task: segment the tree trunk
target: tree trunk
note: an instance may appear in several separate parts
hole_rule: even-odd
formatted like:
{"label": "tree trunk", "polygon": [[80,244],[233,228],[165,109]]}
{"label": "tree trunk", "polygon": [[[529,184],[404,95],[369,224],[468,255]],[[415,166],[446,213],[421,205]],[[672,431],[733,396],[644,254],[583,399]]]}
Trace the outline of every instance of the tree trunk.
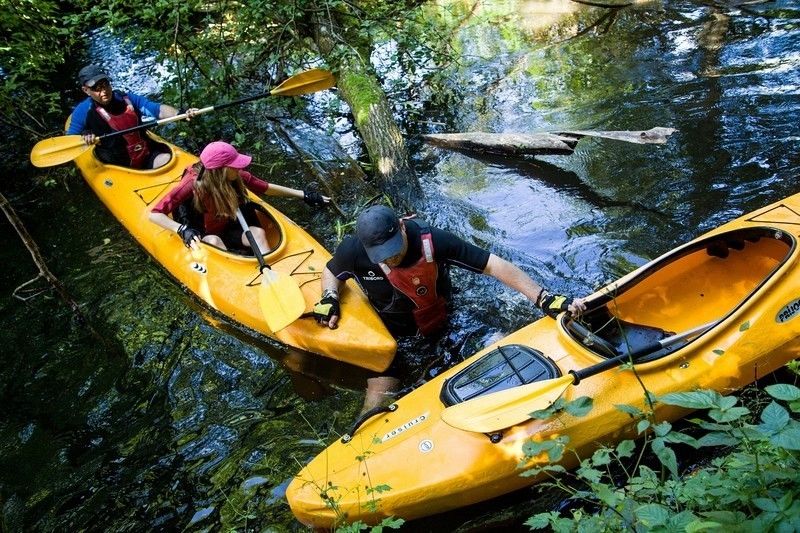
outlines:
{"label": "tree trunk", "polygon": [[399,211],[410,210],[423,196],[420,184],[410,167],[403,134],[395,122],[386,96],[370,68],[353,48],[334,45],[342,40],[329,19],[317,20],[314,25],[317,45],[323,56],[330,57],[335,48],[337,55],[338,79],[337,83],[342,99],[349,105],[357,129],[364,143],[373,166],[374,175],[379,181],[378,185],[392,200]]}
{"label": "tree trunk", "polygon": [[568,155],[572,153],[579,139],[586,136],[604,138],[640,144],[665,144],[667,139],[675,130],[670,128],[657,127],[644,131],[569,131],[529,134],[505,133],[501,134],[477,132],[450,134],[431,134],[422,136],[426,142],[436,146],[451,149],[516,156],[527,155]]}

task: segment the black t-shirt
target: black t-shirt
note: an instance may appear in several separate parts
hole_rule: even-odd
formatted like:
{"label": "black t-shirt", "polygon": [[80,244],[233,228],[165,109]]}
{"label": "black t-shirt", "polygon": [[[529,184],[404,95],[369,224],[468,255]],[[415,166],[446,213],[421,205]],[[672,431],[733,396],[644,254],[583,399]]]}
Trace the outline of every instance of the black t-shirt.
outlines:
{"label": "black t-shirt", "polygon": [[[387,327],[394,336],[414,335],[417,329],[413,319],[412,312],[415,307],[413,301],[392,286],[386,278],[380,266],[370,261],[363,246],[355,236],[347,236],[337,248],[333,257],[327,264],[328,269],[341,281],[354,278],[364,291]],[[451,290],[448,267],[452,265],[479,273],[483,272],[488,262],[490,253],[446,231],[435,228],[430,228],[434,251],[434,258],[440,268],[437,283],[437,294],[449,299]],[[412,220],[406,220],[405,225],[409,243],[407,254],[398,268],[409,267],[418,261],[422,254],[421,246],[420,227]]]}

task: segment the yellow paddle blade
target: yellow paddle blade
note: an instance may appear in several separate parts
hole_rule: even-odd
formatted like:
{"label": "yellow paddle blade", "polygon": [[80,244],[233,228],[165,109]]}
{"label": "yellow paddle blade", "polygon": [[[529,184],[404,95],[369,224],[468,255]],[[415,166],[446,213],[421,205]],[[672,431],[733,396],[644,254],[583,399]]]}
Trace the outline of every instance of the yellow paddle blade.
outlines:
{"label": "yellow paddle blade", "polygon": [[300,288],[297,284],[289,275],[264,268],[262,275],[262,283],[259,293],[259,303],[268,327],[272,332],[276,332],[284,328],[299,318],[305,310],[306,304],[304,297]]}
{"label": "yellow paddle blade", "polygon": [[332,73],[323,69],[316,68],[310,70],[304,71],[289,78],[270,91],[271,95],[279,95],[292,96],[312,93],[333,87],[337,81]]}
{"label": "yellow paddle blade", "polygon": [[41,140],[34,146],[30,155],[30,159],[32,164],[37,167],[48,167],[70,162],[92,147],[86,144],[80,135],[67,135]]}
{"label": "yellow paddle blade", "polygon": [[558,378],[536,382],[477,397],[443,409],[441,416],[443,421],[455,428],[473,432],[492,433],[522,423],[529,419],[531,412],[547,408],[560,397],[575,379],[571,373]]}

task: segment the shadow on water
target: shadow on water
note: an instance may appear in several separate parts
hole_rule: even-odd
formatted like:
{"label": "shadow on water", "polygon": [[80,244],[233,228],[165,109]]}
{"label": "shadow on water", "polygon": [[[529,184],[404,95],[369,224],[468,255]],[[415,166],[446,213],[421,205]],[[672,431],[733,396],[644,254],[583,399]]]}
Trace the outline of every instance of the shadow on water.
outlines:
{"label": "shadow on water", "polygon": [[618,200],[605,195],[597,191],[589,184],[583,181],[577,173],[549,162],[530,157],[503,156],[490,154],[481,154],[464,150],[451,150],[481,162],[492,167],[510,170],[522,177],[538,180],[545,184],[553,187],[561,193],[570,197],[584,201],[593,208],[604,209],[615,207],[639,210],[655,215],[665,221],[670,219],[669,215],[640,203],[633,201]]}

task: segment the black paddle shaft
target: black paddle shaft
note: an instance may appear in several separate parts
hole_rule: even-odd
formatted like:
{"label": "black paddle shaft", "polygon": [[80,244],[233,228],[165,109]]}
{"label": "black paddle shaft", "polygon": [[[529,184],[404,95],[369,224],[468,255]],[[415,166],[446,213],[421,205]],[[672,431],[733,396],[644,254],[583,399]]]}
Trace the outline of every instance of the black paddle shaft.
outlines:
{"label": "black paddle shaft", "polygon": [[718,322],[711,322],[686,331],[648,344],[632,352],[626,353],[606,360],[586,368],[577,370],[570,370],[569,373],[574,377],[573,384],[577,384],[583,379],[593,376],[627,361],[631,361],[635,362],[641,357],[671,345],[695,334],[700,334],[706,331]]}
{"label": "black paddle shaft", "polygon": [[[208,112],[246,103],[259,99],[264,98],[271,95],[270,91],[258,94],[232,101],[220,104],[207,108],[203,108],[204,112]],[[134,127],[106,134],[98,138],[100,139],[105,139],[138,131],[151,128],[162,123],[162,120],[158,120],[146,122]]]}
{"label": "black paddle shaft", "polygon": [[236,215],[242,229],[245,234],[254,254],[258,261],[261,272],[265,269],[270,269],[269,265],[267,265],[263,258],[261,251],[241,211],[241,209],[237,209]]}

